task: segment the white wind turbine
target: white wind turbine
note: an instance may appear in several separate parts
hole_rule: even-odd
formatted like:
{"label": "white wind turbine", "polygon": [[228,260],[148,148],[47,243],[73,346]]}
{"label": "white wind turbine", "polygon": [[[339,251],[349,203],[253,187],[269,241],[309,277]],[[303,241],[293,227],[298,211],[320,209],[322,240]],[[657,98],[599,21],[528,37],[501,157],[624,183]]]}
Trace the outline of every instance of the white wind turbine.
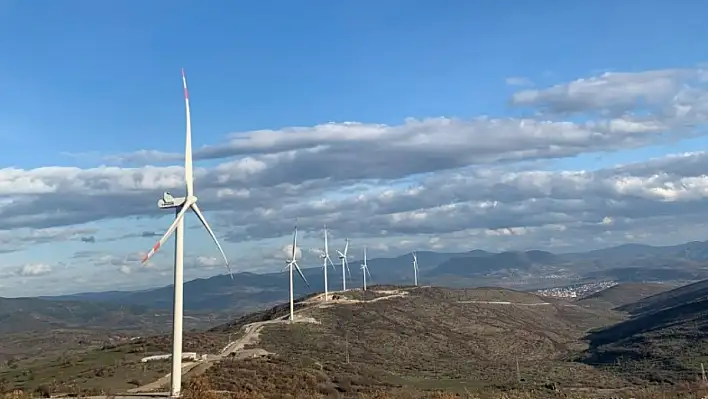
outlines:
{"label": "white wind turbine", "polygon": [[327,264],[330,264],[335,271],[336,269],[329,255],[328,250],[328,232],[327,227],[328,226],[324,225],[324,250],[321,256],[323,260],[324,284],[324,300],[327,301],[329,296],[328,291],[328,283]]}
{"label": "white wind turbine", "polygon": [[351,278],[351,273],[348,266],[347,254],[349,245],[348,237],[345,241],[345,247],[343,252],[336,250],[342,266],[342,290],[346,292],[346,275],[345,270]]}
{"label": "white wind turbine", "polygon": [[363,291],[366,291],[367,287],[367,273],[371,279],[371,277],[367,263],[367,251],[366,247],[364,247],[363,252],[363,262],[361,266],[363,278]]}
{"label": "white wind turbine", "polygon": [[289,277],[290,313],[289,320],[292,322],[294,319],[294,297],[293,274],[293,269],[297,270],[297,271],[307,286],[310,287],[308,282],[302,272],[297,263],[296,257],[297,253],[297,226],[295,226],[293,236],[293,241],[291,254],[290,258],[285,261],[286,265],[285,269],[289,269]]}
{"label": "white wind turbine", "polygon": [[233,280],[228,260],[214,233],[197,205],[197,198],[194,194],[191,133],[191,123],[188,92],[184,70],[182,70],[182,76],[185,100],[186,120],[185,168],[186,197],[174,198],[169,192],[165,192],[162,199],[158,200],[158,207],[162,209],[175,209],[176,214],[175,219],[166,232],[142,260],[142,263],[146,263],[175,232],[174,287],[173,332],[172,367],[170,393],[170,397],[176,398],[180,396],[181,384],[182,338],[183,308],[183,272],[184,250],[184,217],[187,211],[191,209],[196,215],[220,251],[230,275]]}
{"label": "white wind turbine", "polygon": [[414,285],[417,286],[418,286],[418,274],[419,270],[418,263],[417,255],[415,251],[412,252],[413,257],[413,261],[414,281]]}

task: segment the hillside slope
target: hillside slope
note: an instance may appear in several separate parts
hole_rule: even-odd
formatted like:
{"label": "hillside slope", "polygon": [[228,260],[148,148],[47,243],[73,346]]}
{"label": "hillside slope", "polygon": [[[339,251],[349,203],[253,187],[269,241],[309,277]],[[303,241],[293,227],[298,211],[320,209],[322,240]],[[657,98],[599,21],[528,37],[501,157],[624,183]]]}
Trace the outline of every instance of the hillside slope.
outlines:
{"label": "hillside slope", "polygon": [[[172,315],[170,311],[150,309],[144,306],[136,305],[124,305],[101,302],[83,301],[56,301],[34,298],[0,298],[0,334],[7,334],[29,332],[39,332],[57,329],[108,329],[122,331],[150,331],[154,332],[167,330],[171,323]],[[215,313],[205,313],[189,312],[185,318],[185,328],[203,327],[209,323],[217,322],[226,315]]]}
{"label": "hillside slope", "polygon": [[695,283],[686,285],[645,298],[634,303],[627,304],[617,309],[636,315],[652,313],[667,309],[671,307],[705,299],[708,298],[708,280],[704,280]]}
{"label": "hillside slope", "polygon": [[[467,289],[375,287],[365,293],[356,290],[334,294],[333,300],[324,302],[319,294],[298,301],[296,324],[287,324],[287,304],[246,316],[203,333],[188,335],[183,350],[209,354],[204,364],[196,363],[186,379],[202,372],[216,390],[272,394],[290,392],[296,387],[304,394],[341,392],[344,397],[356,397],[357,393],[397,389],[478,389],[499,385],[517,384],[519,375],[530,386],[541,386],[550,381],[584,387],[618,387],[627,385],[625,381],[586,365],[567,361],[569,357],[587,346],[579,339],[590,329],[616,322],[621,317],[612,312],[587,309],[562,301],[548,302],[534,294],[495,288]],[[169,351],[169,336],[145,338],[46,363],[21,363],[16,370],[0,374],[16,387],[32,389],[49,377],[59,386],[75,383],[94,389],[124,390],[132,387],[127,381],[137,380],[144,384],[157,378],[167,364],[155,363],[144,373],[140,357]],[[33,378],[29,379],[21,370],[31,370]],[[163,378],[157,388],[170,380]],[[105,366],[120,362],[117,368]]]}
{"label": "hillside slope", "polygon": [[657,294],[616,308],[633,314],[632,318],[612,326],[597,330],[588,335],[590,346],[581,360],[586,363],[593,364],[605,369],[611,369],[616,373],[637,377],[654,381],[691,381],[700,376],[700,364],[708,362],[708,282],[703,281]]}
{"label": "hillside slope", "polygon": [[[172,312],[163,310],[152,310],[142,306],[83,301],[55,301],[33,298],[0,298],[0,365],[5,361],[30,356],[46,356],[71,350],[92,347],[127,339],[132,336],[167,332],[172,326]],[[224,313],[203,313],[187,312],[184,321],[184,329],[203,328],[224,322],[228,316]]]}
{"label": "hillside slope", "polygon": [[[549,303],[533,294],[495,288],[468,289],[418,288],[405,291],[389,289],[388,296],[378,296],[364,302],[353,301],[320,306],[301,305],[300,315],[317,321],[316,323],[272,324],[262,330],[257,347],[277,355],[272,359],[246,360],[233,363],[222,362],[209,368],[206,374],[215,389],[234,391],[265,390],[280,392],[295,380],[302,377],[321,379],[321,388],[354,394],[372,389],[388,389],[394,387],[450,389],[477,389],[486,386],[517,383],[516,361],[523,379],[532,384],[541,385],[549,381],[586,386],[620,387],[627,382],[587,366],[565,361],[570,355],[586,347],[580,339],[588,329],[615,322],[620,318],[611,312],[594,311],[566,303]],[[267,371],[269,382],[257,382],[247,376],[261,375]],[[237,328],[248,320],[229,325],[226,329]],[[249,320],[262,320],[264,313]]]}
{"label": "hillside slope", "polygon": [[635,303],[643,299],[675,288],[673,285],[650,283],[626,283],[616,285],[584,297],[575,302],[583,306],[596,306],[609,309]]}

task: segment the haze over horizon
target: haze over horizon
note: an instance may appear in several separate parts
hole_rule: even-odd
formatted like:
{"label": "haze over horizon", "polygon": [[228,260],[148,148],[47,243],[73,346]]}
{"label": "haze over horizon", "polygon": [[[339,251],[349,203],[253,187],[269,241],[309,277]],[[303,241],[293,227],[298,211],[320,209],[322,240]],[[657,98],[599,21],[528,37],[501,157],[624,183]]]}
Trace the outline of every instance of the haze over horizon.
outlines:
{"label": "haze over horizon", "polygon": [[[318,2],[316,7],[243,5],[219,0],[200,5],[179,0],[168,9],[155,3],[130,1],[110,5],[79,0],[38,6],[16,1],[0,2],[0,35],[15,39],[1,42],[0,79],[4,94],[0,102],[2,157],[0,164],[0,297],[27,296],[163,286],[172,283],[173,241],[144,267],[138,261],[170,224],[173,214],[156,208],[163,191],[181,192],[185,125],[180,70],[186,69],[191,99],[197,196],[236,271],[278,272],[297,217],[305,267],[316,267],[324,222],[331,228],[330,250],[341,249],[345,235],[352,239],[351,254],[358,259],[363,244],[369,247],[369,258],[395,256],[413,249],[453,252],[479,248],[492,251],[538,249],[556,252],[582,251],[628,243],[675,244],[708,238],[708,157],[705,125],[708,120],[708,73],[702,40],[708,29],[702,20],[708,5],[648,2],[641,8],[605,0],[591,4],[475,3],[385,2],[362,1],[357,8]],[[205,232],[191,228],[186,231],[185,280],[222,274],[225,269]],[[187,227],[196,227],[196,219],[189,217]]]}

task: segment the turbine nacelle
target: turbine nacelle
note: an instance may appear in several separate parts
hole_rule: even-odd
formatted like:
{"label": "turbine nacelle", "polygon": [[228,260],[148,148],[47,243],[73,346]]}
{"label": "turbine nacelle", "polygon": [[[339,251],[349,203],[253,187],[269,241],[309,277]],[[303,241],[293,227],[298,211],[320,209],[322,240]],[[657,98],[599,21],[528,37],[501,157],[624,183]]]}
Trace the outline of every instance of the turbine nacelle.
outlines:
{"label": "turbine nacelle", "polygon": [[[158,200],[158,207],[162,209],[177,208],[182,206],[186,201],[188,197],[176,197],[172,196],[169,192],[165,192],[160,200]],[[192,199],[195,203],[197,199],[196,196],[192,196]]]}

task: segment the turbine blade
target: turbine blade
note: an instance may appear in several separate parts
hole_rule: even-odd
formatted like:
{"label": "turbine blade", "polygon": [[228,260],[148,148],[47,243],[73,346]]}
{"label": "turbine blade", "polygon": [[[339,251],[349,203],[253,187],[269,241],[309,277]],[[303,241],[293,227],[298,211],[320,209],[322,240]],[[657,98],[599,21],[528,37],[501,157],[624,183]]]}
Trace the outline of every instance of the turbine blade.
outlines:
{"label": "turbine blade", "polygon": [[338,250],[336,251],[338,255],[338,256],[344,258],[345,256],[343,253]]}
{"label": "turbine blade", "polygon": [[151,258],[170,237],[174,232],[179,222],[184,216],[186,212],[191,204],[188,198],[186,202],[166,232],[147,254],[145,256],[142,260],[142,263],[144,263]]}
{"label": "turbine blade", "polygon": [[185,176],[187,191],[187,197],[188,197],[193,195],[193,172],[192,149],[191,126],[191,120],[188,91],[184,69],[182,69],[182,76],[185,100],[186,118],[186,132],[185,155]]}
{"label": "turbine blade", "polygon": [[201,222],[209,234],[219,250],[223,258],[226,267],[232,280],[234,279],[233,274],[228,260],[219,242],[204,216],[196,203],[192,203],[191,207],[193,211]]}
{"label": "turbine blade", "polygon": [[292,263],[295,267],[300,276],[309,288],[310,288],[310,284],[309,283],[302,272],[297,263],[298,262],[293,261]]}
{"label": "turbine blade", "polygon": [[351,272],[348,265],[348,262],[345,257],[344,259],[345,261],[345,266],[349,276],[350,279],[351,277]]}
{"label": "turbine blade", "polygon": [[328,255],[328,233],[327,228],[325,223],[324,228],[324,250],[326,255]]}
{"label": "turbine blade", "polygon": [[287,271],[291,264],[291,262],[286,261],[286,265],[282,271],[280,272],[284,272]]}
{"label": "turbine blade", "polygon": [[294,261],[295,259],[296,251],[297,233],[297,224],[294,229],[293,240],[292,249],[292,253],[291,260]]}
{"label": "turbine blade", "polygon": [[365,267],[366,272],[368,275],[370,279],[371,277],[371,275],[368,267],[369,266]]}
{"label": "turbine blade", "polygon": [[349,240],[347,238],[346,240],[343,256],[347,257],[346,256],[346,255],[348,251],[349,244]]}
{"label": "turbine blade", "polygon": [[332,267],[335,271],[336,269],[336,268],[331,259],[328,254],[326,257],[326,259]]}

